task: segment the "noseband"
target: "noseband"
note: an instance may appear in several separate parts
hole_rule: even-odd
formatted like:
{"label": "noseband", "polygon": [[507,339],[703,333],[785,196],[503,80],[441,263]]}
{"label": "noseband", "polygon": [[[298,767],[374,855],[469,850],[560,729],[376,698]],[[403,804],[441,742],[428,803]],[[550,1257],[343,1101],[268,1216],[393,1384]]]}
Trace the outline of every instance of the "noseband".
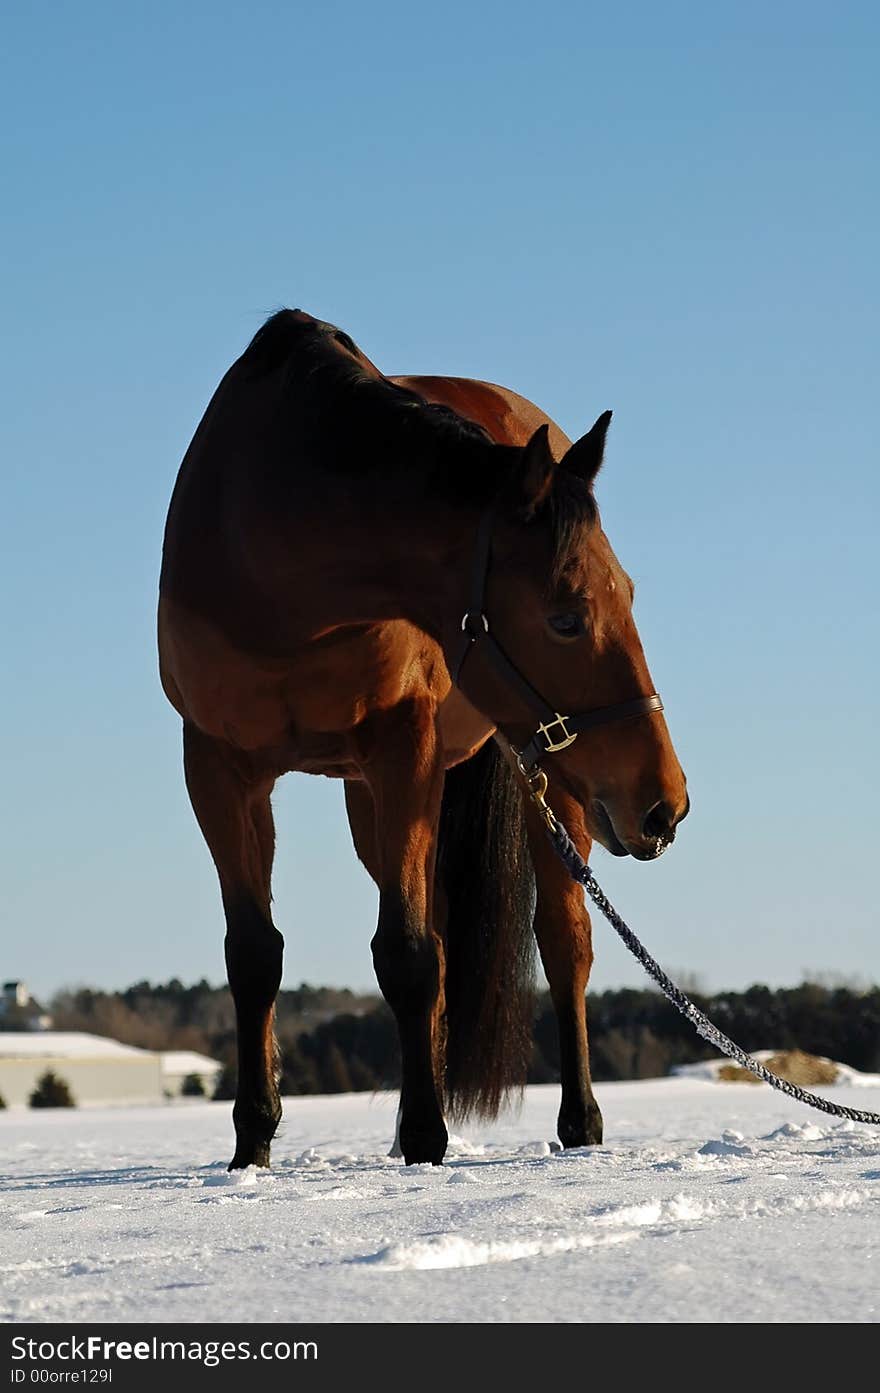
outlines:
{"label": "noseband", "polygon": [[487,656],[501,678],[516,691],[539,720],[536,731],[520,751],[514,750],[519,769],[532,789],[538,780],[542,785],[541,796],[546,790],[546,776],[538,767],[544,757],[570,747],[582,732],[615,721],[628,719],[663,710],[662,700],[657,693],[567,716],[554,710],[527,680],[492,634],[485,610],[485,601],[496,507],[493,503],[481,516],[472,564],[469,606],[461,621],[462,641],[452,672],[452,681],[458,686],[463,665],[469,653],[478,645]]}

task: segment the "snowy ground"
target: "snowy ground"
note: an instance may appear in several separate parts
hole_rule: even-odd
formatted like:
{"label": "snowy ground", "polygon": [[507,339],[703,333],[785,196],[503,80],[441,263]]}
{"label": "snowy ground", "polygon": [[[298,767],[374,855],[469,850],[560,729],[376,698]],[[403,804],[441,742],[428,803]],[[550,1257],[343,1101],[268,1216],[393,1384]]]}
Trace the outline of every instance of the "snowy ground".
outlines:
{"label": "snowy ground", "polygon": [[[599,1087],[609,1145],[593,1150],[553,1153],[557,1088],[530,1088],[522,1112],[456,1140],[444,1168],[406,1167],[384,1155],[393,1129],[395,1100],[385,1094],[287,1100],[272,1172],[226,1174],[232,1124],[227,1104],[0,1114],[0,1317],[5,1321],[669,1321],[875,1321],[880,1307],[880,1130],[829,1119],[765,1088],[678,1078]],[[862,1108],[880,1110],[880,1088],[838,1088],[827,1094]]]}

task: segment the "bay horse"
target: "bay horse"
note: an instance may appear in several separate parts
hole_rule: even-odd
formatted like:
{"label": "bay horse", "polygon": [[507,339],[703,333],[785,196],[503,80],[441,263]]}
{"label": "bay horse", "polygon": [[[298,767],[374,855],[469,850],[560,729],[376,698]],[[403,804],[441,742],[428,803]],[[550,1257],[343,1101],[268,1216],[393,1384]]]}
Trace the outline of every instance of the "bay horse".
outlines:
{"label": "bay horse", "polygon": [[239,1032],[233,1167],[266,1166],[281,1113],[273,1023],[284,941],[271,920],[271,878],[275,839],[270,797],[277,777],[291,770],[342,779],[355,849],[379,888],[379,917],[371,948],[379,985],[398,1022],[402,1072],[398,1140],[406,1163],[441,1163],[448,1141],[445,1116],[494,1116],[507,1092],[526,1080],[533,1009],[533,943],[537,940],[558,1020],[562,1085],[558,1132],[565,1147],[600,1143],[603,1125],[590,1080],[584,997],[592,960],[590,921],[582,895],[550,848],[531,789],[536,765],[547,780],[547,796],[585,858],[595,837],[609,852],[649,860],[666,847],[689,806],[684,782],[631,613],[633,587],[602,530],[594,495],[610,412],[574,445],[537,406],[505,388],[457,378],[384,376],[346,333],[301,311],[282,310],[267,321],[221,380],[183,460],[168,512],[161,571],[158,628],[161,681],[182,722],[185,785],[218,874],[226,923],[225,955]]}

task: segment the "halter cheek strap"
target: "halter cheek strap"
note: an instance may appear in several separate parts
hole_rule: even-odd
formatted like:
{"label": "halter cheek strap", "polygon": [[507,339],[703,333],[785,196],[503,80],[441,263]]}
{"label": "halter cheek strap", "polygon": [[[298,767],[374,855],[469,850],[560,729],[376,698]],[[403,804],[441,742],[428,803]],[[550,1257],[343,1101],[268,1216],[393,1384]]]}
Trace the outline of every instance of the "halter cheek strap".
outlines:
{"label": "halter cheek strap", "polygon": [[614,721],[628,719],[663,710],[661,698],[655,693],[612,705],[571,715],[563,715],[552,708],[519,670],[492,634],[484,606],[496,509],[493,503],[482,515],[478,529],[472,566],[468,608],[461,622],[462,639],[452,670],[452,680],[458,687],[464,662],[473,648],[479,645],[503,680],[513,688],[538,718],[537,730],[521,751],[515,751],[520,770],[527,779],[533,775],[543,757],[569,747],[583,731]]}

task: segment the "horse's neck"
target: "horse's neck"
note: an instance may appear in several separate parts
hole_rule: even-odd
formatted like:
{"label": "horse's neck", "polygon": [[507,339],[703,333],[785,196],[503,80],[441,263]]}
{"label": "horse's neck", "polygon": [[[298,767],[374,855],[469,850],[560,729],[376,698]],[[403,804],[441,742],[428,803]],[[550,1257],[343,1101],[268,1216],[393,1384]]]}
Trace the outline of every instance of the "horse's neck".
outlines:
{"label": "horse's neck", "polygon": [[[351,367],[323,363],[312,373],[293,371],[230,385],[245,390],[230,394],[231,410],[213,422],[199,450],[221,450],[229,460],[226,487],[217,494],[218,504],[233,520],[227,534],[240,537],[239,517],[257,511],[262,532],[261,545],[232,563],[263,596],[284,595],[280,610],[296,630],[405,618],[443,643],[461,617],[478,518],[499,466],[496,445],[424,410],[418,403],[351,376]],[[265,435],[267,419],[273,423],[263,462],[241,470],[238,456],[246,454],[254,430]]]}
{"label": "horse's neck", "polygon": [[346,581],[347,602],[378,619],[405,618],[439,639],[457,613],[459,620],[477,525],[498,468],[498,447],[479,437],[474,438],[424,414],[417,405],[402,411],[378,397],[351,395],[334,402],[332,392],[318,406],[308,446],[312,462],[305,490],[314,489],[321,502],[304,523],[309,549],[317,542],[330,569]]}
{"label": "horse's neck", "polygon": [[383,481],[376,477],[371,490],[359,490],[346,498],[344,508],[336,513],[333,539],[324,543],[325,573],[334,576],[334,594],[327,594],[328,602],[350,610],[352,618],[360,622],[406,619],[442,643],[462,610],[479,513],[472,507],[458,506],[410,487],[398,493],[379,492]]}

